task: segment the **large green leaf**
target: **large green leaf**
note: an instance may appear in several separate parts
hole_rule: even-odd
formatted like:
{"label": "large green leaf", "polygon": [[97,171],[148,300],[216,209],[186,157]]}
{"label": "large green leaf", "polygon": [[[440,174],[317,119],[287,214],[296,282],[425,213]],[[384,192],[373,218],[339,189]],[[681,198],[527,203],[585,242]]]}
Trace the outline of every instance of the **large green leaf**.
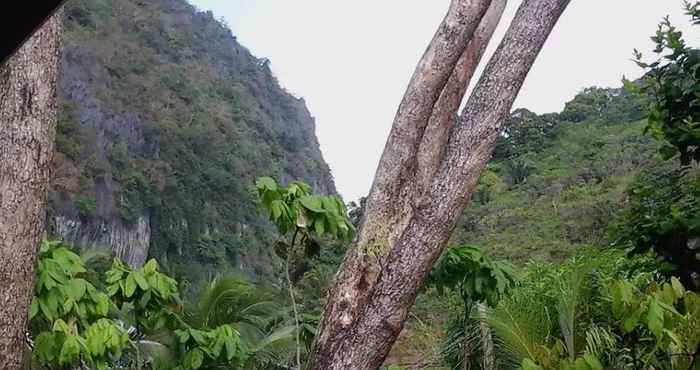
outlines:
{"label": "large green leaf", "polygon": [[277,184],[275,180],[273,178],[269,177],[261,177],[257,179],[256,184],[257,188],[272,191],[276,191],[277,189]]}
{"label": "large green leaf", "polygon": [[321,197],[313,195],[309,195],[303,197],[299,199],[300,203],[307,209],[317,213],[323,213],[324,211],[322,204]]}

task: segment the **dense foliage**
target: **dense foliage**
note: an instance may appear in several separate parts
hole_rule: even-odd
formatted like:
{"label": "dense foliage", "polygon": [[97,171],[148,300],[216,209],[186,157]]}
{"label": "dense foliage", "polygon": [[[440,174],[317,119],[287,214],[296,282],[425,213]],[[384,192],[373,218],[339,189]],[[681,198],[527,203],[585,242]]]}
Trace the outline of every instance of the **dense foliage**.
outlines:
{"label": "dense foliage", "polygon": [[[44,368],[60,368],[86,366],[103,369],[121,366],[134,368],[145,366],[159,369],[190,370],[215,367],[221,365],[243,365],[249,353],[242,343],[239,332],[226,323],[213,329],[192,327],[187,322],[182,310],[176,281],[159,271],[155,260],[151,260],[140,270],[131,270],[115,258],[112,266],[97,283],[107,286],[104,292],[97,289],[93,283],[85,279],[87,272],[84,262],[69,247],[58,242],[44,241],[41,248],[34,295],[30,313],[34,361]],[[159,330],[171,331],[177,338],[176,345],[168,350],[175,355],[170,361],[160,363],[148,349],[153,344],[163,347],[165,345],[139,339],[138,337]]]}
{"label": "dense foliage", "polygon": [[[629,90],[646,95],[650,102],[648,123],[645,130],[663,143],[659,152],[667,160],[677,155],[682,167],[677,167],[668,162],[661,168],[650,169],[639,176],[627,191],[629,203],[628,209],[619,216],[613,231],[616,244],[633,247],[632,252],[644,252],[651,249],[658,253],[675,266],[676,272],[687,287],[700,290],[700,205],[698,201],[700,193],[700,179],[696,165],[700,157],[697,149],[700,145],[700,50],[687,45],[682,34],[665,18],[652,38],[656,45],[655,51],[661,59],[649,64],[641,61],[641,55],[637,53],[638,64],[648,71],[640,87],[632,85]],[[694,25],[700,24],[700,2],[686,3],[686,10]]]}
{"label": "dense foliage", "polygon": [[642,135],[644,122],[570,123],[560,122],[552,135],[540,149],[523,151],[518,158],[504,159],[494,158],[482,175],[476,190],[453,237],[455,244],[481,245],[488,253],[520,265],[532,259],[561,261],[583,247],[604,245],[608,243],[607,227],[618,211],[625,208],[627,188],[642,169],[658,165],[662,161],[656,154],[657,144],[651,139]]}
{"label": "dense foliage", "polygon": [[479,315],[486,310],[486,305],[492,306],[497,304],[500,299],[506,296],[507,292],[515,283],[515,267],[505,261],[495,261],[485,255],[479,247],[473,246],[455,246],[447,249],[432,270],[429,283],[436,287],[437,291],[443,295],[446,289],[454,291],[459,295],[463,303],[463,313],[454,321],[449,329],[444,342],[442,352],[447,362],[454,368],[461,368],[466,362],[471,366],[492,367],[494,360],[493,345],[488,327],[473,318],[472,313]]}
{"label": "dense foliage", "polygon": [[518,287],[484,318],[495,334],[500,368],[545,369],[695,369],[700,341],[700,319],[698,307],[700,296],[685,289],[675,277],[668,281],[659,278],[653,267],[657,262],[646,257],[631,261],[621,252],[601,253],[595,255],[585,255],[574,258],[561,265],[532,264],[528,266]]}
{"label": "dense foliage", "polygon": [[628,207],[618,215],[616,221],[610,229],[615,245],[624,248],[631,248],[631,252],[642,253],[652,250],[662,256],[673,265],[674,271],[688,288],[699,289],[700,279],[697,275],[700,270],[700,260],[697,255],[700,250],[700,180],[698,172],[688,168],[670,168],[664,167],[646,170],[638,176],[628,190]]}
{"label": "dense foliage", "polygon": [[[640,87],[628,83],[630,90],[634,92],[640,91],[649,96],[650,104],[647,130],[667,144],[662,147],[662,153],[666,159],[678,155],[682,164],[687,165],[694,161],[700,161],[700,49],[687,44],[681,31],[671,24],[667,16],[660,25],[652,39],[655,43],[655,52],[658,56],[658,60],[649,63],[642,61],[642,54],[635,50],[638,65],[648,71]],[[700,25],[700,2],[696,1],[693,3],[687,1],[685,7],[692,25]]]}

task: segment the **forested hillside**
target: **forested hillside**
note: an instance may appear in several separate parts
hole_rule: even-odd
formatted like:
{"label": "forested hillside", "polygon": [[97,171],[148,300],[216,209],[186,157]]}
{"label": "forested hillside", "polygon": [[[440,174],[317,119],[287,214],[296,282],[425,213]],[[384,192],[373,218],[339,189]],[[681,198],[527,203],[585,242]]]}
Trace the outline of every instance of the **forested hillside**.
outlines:
{"label": "forested hillside", "polygon": [[482,176],[478,187],[455,234],[454,243],[481,245],[496,256],[520,263],[535,259],[559,261],[574,254],[581,247],[607,245],[606,232],[616,213],[627,204],[625,192],[635,176],[643,169],[653,168],[662,162],[657,152],[659,144],[643,132],[643,102],[619,89],[588,88],[576,96],[561,113],[540,115],[521,109],[514,111],[504,136],[500,138],[492,161]]}
{"label": "forested hillside", "polygon": [[335,193],[333,178],[321,155],[315,133],[315,122],[301,99],[282,89],[270,70],[268,59],[254,57],[211,12],[200,12],[184,0],[70,0],[65,7],[62,68],[60,74],[60,115],[49,212],[50,233],[66,241],[86,247],[112,247],[117,255],[133,265],[141,265],[149,254],[176,265],[185,260],[188,275],[235,269],[262,276],[271,273],[270,234],[249,190],[257,176],[272,175],[282,180],[303,179],[320,193]]}

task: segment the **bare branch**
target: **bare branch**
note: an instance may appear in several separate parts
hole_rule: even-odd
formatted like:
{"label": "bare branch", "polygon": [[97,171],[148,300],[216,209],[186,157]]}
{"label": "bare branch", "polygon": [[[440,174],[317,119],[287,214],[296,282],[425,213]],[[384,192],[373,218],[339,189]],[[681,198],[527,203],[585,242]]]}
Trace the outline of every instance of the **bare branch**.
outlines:
{"label": "bare branch", "polygon": [[434,107],[418,151],[418,183],[421,188],[429,185],[436,170],[443,157],[451,128],[457,122],[457,112],[475,72],[489,43],[491,38],[497,27],[507,4],[507,0],[493,0],[490,6],[468,44]]}
{"label": "bare branch", "polygon": [[[395,207],[387,207],[392,200],[391,194],[396,193],[407,182],[414,180],[416,154],[433,109],[458,61],[490,5],[493,0],[453,0],[445,17],[418,64],[406,90],[405,94],[394,119],[393,125],[378,167],[367,205],[367,216],[381,211],[383,219],[391,220],[395,218],[395,214],[388,214],[387,211]],[[359,238],[374,237],[373,233],[361,233]]]}

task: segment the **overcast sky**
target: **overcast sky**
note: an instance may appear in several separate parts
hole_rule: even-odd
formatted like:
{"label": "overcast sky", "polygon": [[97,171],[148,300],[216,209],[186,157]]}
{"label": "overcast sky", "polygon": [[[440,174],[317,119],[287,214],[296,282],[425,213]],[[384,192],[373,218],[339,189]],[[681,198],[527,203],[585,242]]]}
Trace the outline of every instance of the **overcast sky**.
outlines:
{"label": "overcast sky", "polygon": [[[295,95],[304,97],[312,114],[316,118],[317,132],[323,154],[330,166],[338,189],[346,201],[355,200],[368,191],[396,109],[417,62],[447,10],[448,0],[189,0],[201,10],[212,10],[217,18],[223,17],[241,43],[259,57],[267,57],[281,84]],[[588,86],[619,86],[623,74],[632,79],[640,76],[640,69],[630,61],[634,47],[649,55],[652,48],[649,38],[661,18],[665,15],[687,32],[686,39],[694,45],[700,38],[699,30],[691,30],[682,11],[682,0],[572,0],[532,69],[513,108],[524,107],[539,113],[559,111],[578,91]],[[521,0],[511,0],[487,54],[492,53],[512,18]]]}

